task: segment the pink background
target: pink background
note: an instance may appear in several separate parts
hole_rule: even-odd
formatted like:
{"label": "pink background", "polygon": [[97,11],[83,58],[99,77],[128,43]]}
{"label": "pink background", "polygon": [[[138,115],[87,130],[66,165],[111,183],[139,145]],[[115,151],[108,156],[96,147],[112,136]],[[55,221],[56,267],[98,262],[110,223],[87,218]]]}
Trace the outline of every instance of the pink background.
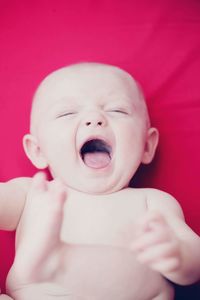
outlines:
{"label": "pink background", "polygon": [[[160,143],[156,158],[152,165],[140,170],[135,181],[136,186],[147,186],[162,189],[174,195],[180,203],[184,211],[188,224],[200,234],[200,186],[199,181],[200,159],[200,75],[200,2],[196,0],[139,0],[99,0],[73,1],[63,0],[13,1],[0,0],[0,139],[1,143],[0,154],[0,181],[5,181],[17,176],[32,176],[36,171],[25,156],[21,144],[22,137],[28,130],[31,98],[35,89],[43,77],[52,71],[67,64],[83,61],[97,61],[116,65],[125,69],[139,80],[144,89],[147,99],[153,125],[158,127],[160,134]],[[0,232],[0,264],[1,276],[0,281],[3,282],[14,253],[13,233]]]}

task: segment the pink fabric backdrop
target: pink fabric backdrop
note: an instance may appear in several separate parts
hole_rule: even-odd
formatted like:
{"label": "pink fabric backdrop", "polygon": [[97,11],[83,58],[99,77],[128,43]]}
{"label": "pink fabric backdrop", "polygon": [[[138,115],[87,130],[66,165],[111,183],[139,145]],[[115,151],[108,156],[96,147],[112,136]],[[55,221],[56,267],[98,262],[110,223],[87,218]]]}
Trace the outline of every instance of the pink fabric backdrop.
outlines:
{"label": "pink fabric backdrop", "polygon": [[[146,94],[153,125],[157,126],[160,132],[160,143],[156,158],[153,164],[140,170],[136,179],[135,184],[139,186],[149,186],[165,190],[174,195],[179,201],[185,213],[186,219],[189,225],[200,234],[200,222],[199,218],[200,204],[200,187],[199,180],[200,158],[200,82],[199,78],[200,62],[200,2],[196,0],[155,0],[151,1],[145,0],[136,1],[132,0],[102,0],[70,1],[64,0],[12,1],[0,0],[0,129],[0,139],[1,143],[0,154],[0,181],[5,181],[13,177],[33,175],[35,171],[23,152],[21,140],[23,135],[28,131],[31,98],[36,87],[43,77],[53,70],[68,64],[80,61],[97,61],[116,65],[128,71],[140,81]],[[1,282],[4,282],[5,275],[12,260],[14,251],[13,234],[2,232],[0,236],[0,258]]]}

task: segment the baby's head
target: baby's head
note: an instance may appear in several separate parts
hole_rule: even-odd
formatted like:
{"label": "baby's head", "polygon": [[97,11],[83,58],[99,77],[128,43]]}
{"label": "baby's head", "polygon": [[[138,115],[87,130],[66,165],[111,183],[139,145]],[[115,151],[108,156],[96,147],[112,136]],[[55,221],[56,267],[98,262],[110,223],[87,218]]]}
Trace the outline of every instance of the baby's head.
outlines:
{"label": "baby's head", "polygon": [[142,91],[134,79],[125,71],[113,66],[95,63],[81,63],[59,69],[45,78],[37,90],[34,97],[31,115],[31,133],[24,136],[24,147],[27,155],[34,165],[40,169],[48,168],[54,178],[58,178],[69,187],[86,193],[99,194],[111,193],[119,190],[127,186],[141,163],[149,163],[153,158],[158,140],[158,133],[156,129],[151,127],[148,113]]}

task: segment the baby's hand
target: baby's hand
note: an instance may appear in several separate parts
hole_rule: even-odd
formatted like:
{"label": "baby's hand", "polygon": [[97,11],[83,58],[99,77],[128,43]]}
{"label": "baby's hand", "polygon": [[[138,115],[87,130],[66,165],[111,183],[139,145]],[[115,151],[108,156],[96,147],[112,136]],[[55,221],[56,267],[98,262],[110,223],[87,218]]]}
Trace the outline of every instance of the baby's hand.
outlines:
{"label": "baby's hand", "polygon": [[158,212],[150,212],[141,220],[138,229],[138,236],[135,242],[132,243],[131,248],[136,254],[138,261],[147,265],[154,270],[160,272],[164,276],[168,277],[171,273],[176,271],[180,267],[182,259],[182,254],[181,243],[175,233],[169,225],[165,217]]}
{"label": "baby's hand", "polygon": [[[7,285],[10,290],[15,286],[41,280],[41,276],[46,276],[55,271],[51,268],[57,268],[51,262],[50,266],[51,266],[50,270],[47,267],[52,260],[53,260],[57,266],[57,260],[51,258],[59,255],[59,254],[57,249],[61,249],[60,232],[62,222],[63,208],[66,196],[65,188],[59,181],[55,180],[48,182],[45,177],[44,173],[39,173],[34,176],[32,184],[28,193],[26,202],[22,216],[18,227],[17,236],[17,243],[15,259],[7,280]],[[47,268],[49,272],[44,272]]]}

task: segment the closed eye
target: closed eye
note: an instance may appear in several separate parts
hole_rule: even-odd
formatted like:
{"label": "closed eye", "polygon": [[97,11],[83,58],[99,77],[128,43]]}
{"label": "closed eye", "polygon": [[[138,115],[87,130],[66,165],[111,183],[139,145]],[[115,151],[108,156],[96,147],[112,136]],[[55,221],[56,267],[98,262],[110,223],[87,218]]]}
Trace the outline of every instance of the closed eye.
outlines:
{"label": "closed eye", "polygon": [[114,113],[124,114],[127,115],[128,113],[128,112],[122,109],[112,109],[114,110],[109,110],[109,112]]}
{"label": "closed eye", "polygon": [[77,113],[75,112],[64,112],[66,113],[62,113],[57,116],[57,118],[60,118],[74,115]]}

